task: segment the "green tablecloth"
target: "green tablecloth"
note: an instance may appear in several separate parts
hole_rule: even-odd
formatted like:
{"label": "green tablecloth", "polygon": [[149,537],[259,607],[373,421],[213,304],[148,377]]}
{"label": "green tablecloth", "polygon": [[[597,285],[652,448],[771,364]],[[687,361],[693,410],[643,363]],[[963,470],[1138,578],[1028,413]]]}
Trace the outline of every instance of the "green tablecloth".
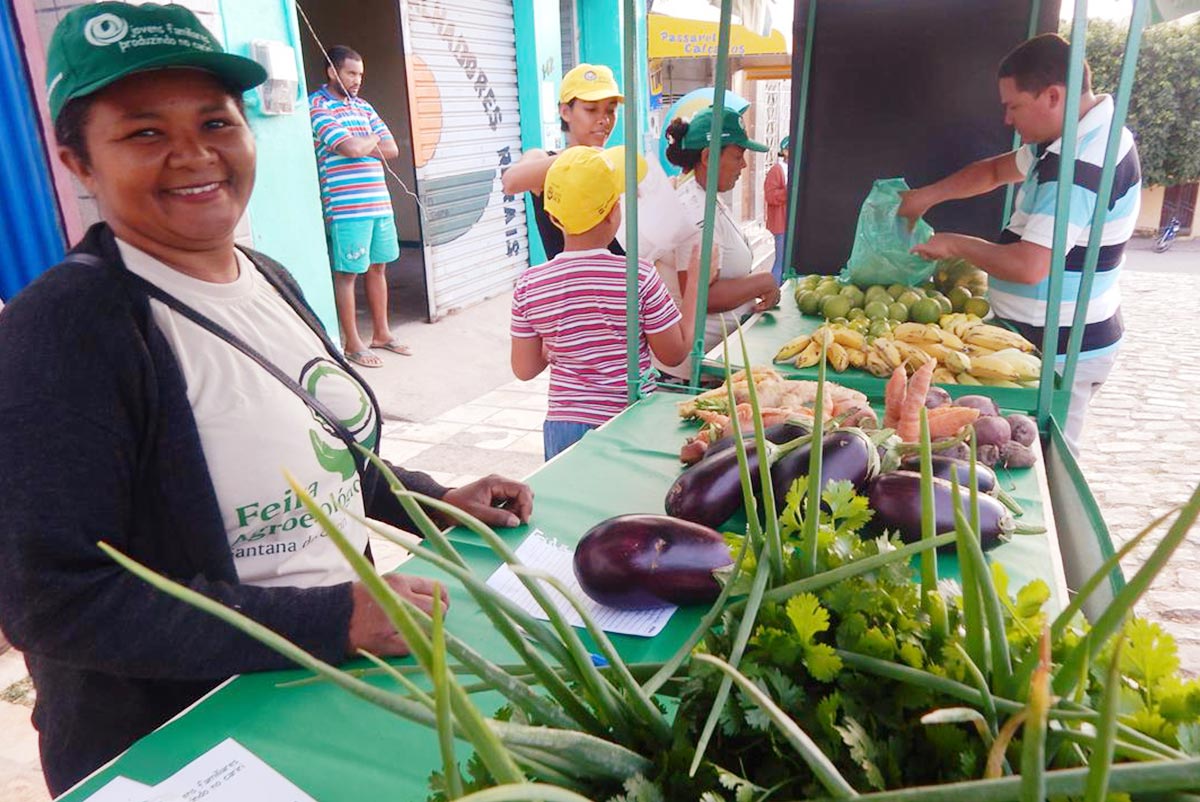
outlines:
{"label": "green tablecloth", "polygon": [[[780,303],[777,308],[751,317],[742,327],[751,365],[771,366],[786,378],[816,380],[817,367],[797,368],[788,362],[777,364],[772,361],[782,345],[795,338],[812,332],[824,322],[822,318],[801,314],[794,300],[795,278],[783,284]],[[984,394],[994,398],[1001,407],[1007,410],[1029,411],[1036,407],[1036,390],[964,385],[942,385],[951,395]],[[875,400],[882,399],[887,378],[878,378],[861,369],[849,368],[840,374],[827,367],[827,378],[847,387],[862,391]],[[708,352],[702,364],[702,372],[723,376],[725,371],[723,346],[719,344]],[[739,336],[735,331],[729,337],[729,361],[734,371],[745,368]]]}
{"label": "green tablecloth", "polygon": [[[221,688],[180,717],[139,741],[110,767],[99,772],[64,799],[78,802],[117,774],[150,784],[158,783],[228,736],[236,739],[313,797],[324,802],[378,799],[423,800],[430,772],[441,766],[434,736],[428,729],[402,720],[323,683],[282,689],[277,683],[305,676],[297,671],[242,676]],[[661,393],[638,404],[541,469],[529,480],[536,494],[535,515],[529,526],[505,532],[505,538],[515,545],[535,526],[561,541],[575,543],[591,525],[619,513],[661,512],[665,491],[679,471],[678,448],[695,428],[679,421],[674,408],[682,396]],[[1047,536],[1021,537],[991,553],[1008,568],[1013,589],[1038,576],[1052,584],[1056,605],[1063,605],[1056,552]],[[451,631],[497,661],[506,662],[510,651],[467,595],[451,583],[452,605],[447,623]],[[698,622],[702,610],[680,609],[663,632],[654,639],[614,636],[618,648],[628,661],[661,661],[671,654]],[[1026,520],[1040,521],[1050,508],[1036,472],[1026,471],[1003,480],[1027,510]],[[450,535],[475,570],[486,576],[498,562],[469,532],[457,531]],[[943,575],[957,575],[952,557],[940,560]],[[412,560],[402,570],[433,575],[424,565]],[[489,712],[499,703],[498,697],[477,697]]]}

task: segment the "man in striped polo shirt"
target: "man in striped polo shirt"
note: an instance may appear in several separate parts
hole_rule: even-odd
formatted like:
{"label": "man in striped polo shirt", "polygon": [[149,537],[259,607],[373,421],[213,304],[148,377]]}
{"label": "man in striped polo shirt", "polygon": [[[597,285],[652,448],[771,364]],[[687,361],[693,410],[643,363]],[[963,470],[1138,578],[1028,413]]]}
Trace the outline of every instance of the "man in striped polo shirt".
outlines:
{"label": "man in striped polo shirt", "polygon": [[[928,259],[963,258],[989,273],[989,297],[994,313],[1036,344],[1042,342],[1047,300],[1065,106],[1070,45],[1059,35],[1045,34],[1024,42],[1003,60],[999,69],[999,88],[1007,122],[1021,135],[1023,145],[1018,150],[972,164],[938,182],[906,192],[898,214],[914,222],[936,203],[981,195],[1007,183],[1020,183],[1012,218],[997,244],[961,234],[939,233],[913,251]],[[1122,338],[1119,280],[1124,249],[1134,230],[1140,203],[1141,177],[1137,149],[1130,131],[1122,128],[1113,187],[1102,235],[1096,275],[1087,309],[1085,329],[1064,434],[1071,451],[1077,454],[1087,405],[1110,373]],[[1092,93],[1089,68],[1085,62],[1077,132],[1075,171],[1070,195],[1066,259],[1057,350],[1060,363],[1067,349],[1114,108],[1112,96]]]}
{"label": "man in striped polo shirt", "polygon": [[[402,355],[410,354],[408,347],[394,340],[388,322],[386,263],[399,258],[399,246],[391,202],[384,175],[384,161],[400,154],[391,132],[368,102],[358,96],[364,75],[363,58],[352,49],[339,45],[328,50],[328,82],[309,96],[310,113],[334,281],[335,301],[347,359],[363,367],[381,367],[383,361],[368,348],[384,349]],[[366,294],[372,320],[372,336],[369,348],[358,334],[355,295],[356,276],[365,273]]]}

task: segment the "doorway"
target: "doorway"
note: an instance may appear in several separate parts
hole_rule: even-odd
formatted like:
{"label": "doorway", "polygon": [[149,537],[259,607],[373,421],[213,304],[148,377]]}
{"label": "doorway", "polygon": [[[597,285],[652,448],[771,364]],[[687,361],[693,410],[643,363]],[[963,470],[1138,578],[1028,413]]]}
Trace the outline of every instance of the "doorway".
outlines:
{"label": "doorway", "polygon": [[[363,55],[364,75],[361,97],[370,103],[393,134],[400,152],[397,158],[388,162],[387,183],[402,251],[399,259],[388,265],[389,316],[393,323],[417,320],[430,320],[419,208],[413,195],[416,191],[416,171],[412,138],[411,109],[399,5],[398,0],[303,0],[297,4],[306,82],[311,93],[327,82],[326,61],[322,49],[344,44]],[[367,309],[362,282],[358,282],[358,314],[361,321]]]}
{"label": "doorway", "polygon": [[1166,188],[1164,198],[1160,220],[1160,231],[1168,224],[1173,217],[1179,219],[1180,223],[1179,237],[1187,237],[1192,235],[1193,220],[1195,216],[1199,184],[1193,183],[1176,185]]}

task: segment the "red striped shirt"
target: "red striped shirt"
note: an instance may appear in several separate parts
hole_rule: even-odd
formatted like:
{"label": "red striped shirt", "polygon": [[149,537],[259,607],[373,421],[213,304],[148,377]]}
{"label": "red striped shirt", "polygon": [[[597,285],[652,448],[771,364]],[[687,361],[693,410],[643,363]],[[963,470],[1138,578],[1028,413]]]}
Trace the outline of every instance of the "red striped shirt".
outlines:
{"label": "red striped shirt", "polygon": [[[541,338],[549,353],[551,365],[548,420],[602,424],[626,407],[626,260],[603,249],[565,252],[547,263],[530,267],[519,277],[513,293],[511,335],[515,338]],[[638,285],[640,371],[644,373],[651,368],[650,353],[646,335],[661,332],[680,322],[681,315],[653,265],[639,260]]]}

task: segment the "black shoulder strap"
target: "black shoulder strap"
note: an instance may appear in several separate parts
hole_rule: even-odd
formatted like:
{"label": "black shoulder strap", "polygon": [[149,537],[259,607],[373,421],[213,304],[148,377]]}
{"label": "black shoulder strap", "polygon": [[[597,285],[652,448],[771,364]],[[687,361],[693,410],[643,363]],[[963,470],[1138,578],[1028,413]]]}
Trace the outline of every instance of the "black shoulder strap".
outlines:
{"label": "black shoulder strap", "polygon": [[[347,446],[360,472],[364,470],[366,460],[358,449],[358,441],[335,414],[322,401],[306,391],[290,376],[266,357],[235,334],[156,285],[129,270],[123,270],[121,276],[150,297],[159,301],[174,311],[223,340],[244,354],[268,372],[302,401],[326,423]],[[275,276],[271,276],[269,271],[259,270],[293,307],[299,302],[294,299],[294,294]],[[106,266],[104,260],[89,254],[73,253],[67,256],[66,260],[94,266]],[[371,403],[376,403],[372,394]]]}

